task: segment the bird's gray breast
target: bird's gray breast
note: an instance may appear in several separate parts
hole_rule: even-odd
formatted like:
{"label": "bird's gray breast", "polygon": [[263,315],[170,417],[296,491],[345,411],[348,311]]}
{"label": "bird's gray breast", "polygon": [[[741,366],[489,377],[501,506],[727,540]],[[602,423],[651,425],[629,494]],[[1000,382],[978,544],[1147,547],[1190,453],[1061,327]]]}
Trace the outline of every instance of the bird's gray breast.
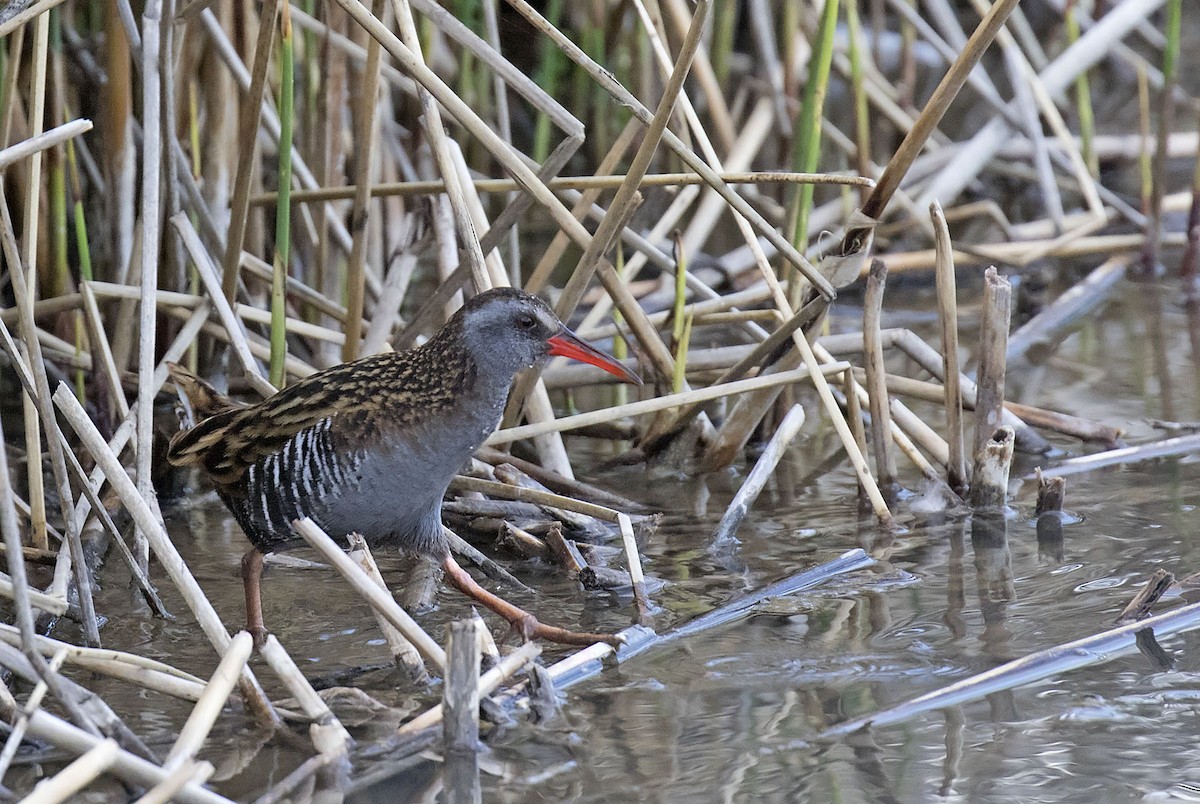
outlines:
{"label": "bird's gray breast", "polygon": [[503,397],[497,402],[487,399],[485,404],[463,405],[431,421],[404,428],[397,432],[383,432],[373,443],[349,444],[339,468],[340,479],[313,508],[315,519],[336,538],[348,532],[360,532],[369,542],[393,544],[424,554],[444,552],[446,543],[441,532],[441,500],[450,481],[497,425],[503,407]]}

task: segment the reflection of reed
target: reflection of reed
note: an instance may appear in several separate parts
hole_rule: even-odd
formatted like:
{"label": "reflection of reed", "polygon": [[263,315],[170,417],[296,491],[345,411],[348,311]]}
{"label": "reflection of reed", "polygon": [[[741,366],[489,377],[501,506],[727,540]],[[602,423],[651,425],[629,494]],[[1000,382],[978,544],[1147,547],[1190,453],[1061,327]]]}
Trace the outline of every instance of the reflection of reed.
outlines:
{"label": "reflection of reed", "polygon": [[952,793],[954,783],[959,776],[964,742],[963,737],[965,720],[960,706],[953,706],[943,710],[945,717],[945,741],[946,753],[943,763],[943,777],[939,793],[940,797],[947,797]]}
{"label": "reflection of reed", "polygon": [[965,608],[965,577],[963,559],[965,552],[964,541],[968,520],[950,525],[948,536],[949,553],[947,565],[947,603],[943,619],[956,641],[962,640],[967,634],[967,627],[962,613]]}
{"label": "reflection of reed", "polygon": [[996,659],[1005,660],[1009,657],[1008,645],[1011,635],[1006,625],[1007,603],[1015,597],[1012,574],[1011,559],[1007,538],[1007,524],[1002,511],[976,511],[971,523],[971,535],[974,552],[980,610],[984,621],[984,630],[980,637],[987,655]]}

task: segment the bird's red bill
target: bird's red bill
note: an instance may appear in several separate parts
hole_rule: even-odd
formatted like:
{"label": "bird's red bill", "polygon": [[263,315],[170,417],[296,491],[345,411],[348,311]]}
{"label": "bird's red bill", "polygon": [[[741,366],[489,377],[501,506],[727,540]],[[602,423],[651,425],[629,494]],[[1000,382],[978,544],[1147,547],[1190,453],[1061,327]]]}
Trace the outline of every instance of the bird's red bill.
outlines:
{"label": "bird's red bill", "polygon": [[606,353],[593,347],[580,339],[574,334],[565,328],[548,340],[550,355],[567,357],[597,366],[626,382],[642,386],[642,380],[637,374]]}

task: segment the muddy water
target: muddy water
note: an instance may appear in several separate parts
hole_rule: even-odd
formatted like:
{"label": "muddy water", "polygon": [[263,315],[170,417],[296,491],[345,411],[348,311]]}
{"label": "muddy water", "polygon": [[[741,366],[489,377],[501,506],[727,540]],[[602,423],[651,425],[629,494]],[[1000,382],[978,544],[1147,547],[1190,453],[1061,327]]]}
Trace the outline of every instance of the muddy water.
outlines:
{"label": "muddy water", "polygon": [[[545,724],[517,721],[492,733],[480,783],[488,801],[826,801],[927,800],[939,795],[970,801],[1130,800],[1154,794],[1198,795],[1199,773],[1200,633],[1162,640],[1173,670],[1136,654],[834,744],[811,744],[812,736],[828,725],[916,696],[1014,657],[1086,635],[1109,625],[1142,581],[1160,566],[1181,576],[1200,570],[1200,464],[1188,457],[1068,478],[1066,506],[1082,520],[1065,526],[1061,542],[1039,538],[1032,521],[1033,483],[1020,484],[1005,535],[973,533],[969,521],[902,510],[903,531],[886,535],[858,516],[853,478],[845,463],[822,473],[821,459],[837,447],[811,399],[805,401],[810,421],[740,531],[736,550],[714,556],[708,539],[747,467],[697,480],[644,475],[640,469],[596,470],[607,455],[594,442],[573,441],[582,475],[637,497],[666,515],[644,551],[646,572],[670,582],[656,597],[655,627],[660,630],[858,545],[880,558],[879,567],[767,607],[750,618],[631,662],[571,689],[558,716]],[[1041,365],[1020,364],[1009,371],[1014,398],[1105,420],[1128,430],[1132,441],[1155,435],[1147,419],[1200,420],[1200,358],[1193,348],[1200,325],[1178,307],[1174,291],[1128,286]],[[263,582],[267,622],[310,678],[386,662],[386,653],[366,606],[329,570],[274,569]],[[237,627],[243,615],[237,563],[246,543],[214,497],[202,495],[168,509],[170,531],[227,624]],[[96,609],[117,616],[104,628],[105,645],[150,655],[206,677],[216,660],[166,583],[161,591],[179,620],[161,623],[131,609],[120,566],[110,561]],[[225,712],[202,756],[218,765],[217,791],[250,800],[295,768],[308,754],[276,740],[260,748],[249,721],[237,712]],[[538,594],[512,597],[551,620],[590,629],[616,630],[631,624],[630,600],[584,592],[552,571],[504,559]],[[191,705],[101,679],[85,678],[149,743],[165,752]],[[433,800],[440,785],[439,766],[427,760],[386,781],[355,787],[355,801]],[[392,725],[379,718],[356,727],[355,779],[386,771],[397,762],[384,741]],[[417,696],[388,671],[374,671],[351,682],[390,706],[415,708],[435,701],[437,688]],[[433,633],[468,609],[461,597],[443,589],[438,610],[419,617]],[[385,575],[394,587],[405,579],[406,562],[383,557]],[[265,669],[260,675],[273,695],[283,694]],[[913,404],[937,424],[936,410]],[[1037,463],[1024,458],[1019,474]]]}

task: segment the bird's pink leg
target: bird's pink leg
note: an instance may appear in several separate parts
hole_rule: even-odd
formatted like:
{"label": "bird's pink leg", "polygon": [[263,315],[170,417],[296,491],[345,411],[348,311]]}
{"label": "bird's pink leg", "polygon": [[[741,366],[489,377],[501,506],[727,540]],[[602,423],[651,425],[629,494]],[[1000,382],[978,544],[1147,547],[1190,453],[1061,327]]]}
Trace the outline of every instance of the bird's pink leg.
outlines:
{"label": "bird's pink leg", "polygon": [[541,639],[566,645],[585,646],[600,642],[616,647],[625,643],[619,635],[575,632],[544,624],[531,614],[484,589],[448,554],[443,560],[443,569],[448,579],[459,591],[481,603],[505,619],[525,639]]}
{"label": "bird's pink leg", "polygon": [[268,633],[264,624],[260,593],[264,556],[257,548],[253,548],[243,555],[241,563],[241,571],[244,587],[246,615],[246,630],[252,635],[256,652],[261,649]]}

